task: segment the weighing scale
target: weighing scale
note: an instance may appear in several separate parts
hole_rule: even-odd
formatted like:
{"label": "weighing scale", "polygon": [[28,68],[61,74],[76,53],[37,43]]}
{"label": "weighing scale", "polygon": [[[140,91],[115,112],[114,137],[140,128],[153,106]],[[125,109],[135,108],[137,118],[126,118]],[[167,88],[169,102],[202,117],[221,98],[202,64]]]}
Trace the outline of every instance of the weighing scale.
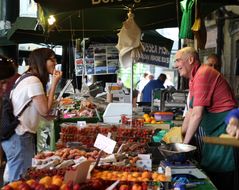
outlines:
{"label": "weighing scale", "polygon": [[185,163],[175,162],[170,162],[166,160],[162,160],[160,163],[160,166],[164,169],[165,169],[167,165],[169,168],[170,166],[172,175],[190,175],[195,177],[199,179],[204,179],[208,178],[202,171],[195,166],[192,162],[188,161],[184,162]]}
{"label": "weighing scale", "polygon": [[130,100],[130,91],[127,89],[121,86],[118,85],[120,84],[114,83],[106,83],[106,87],[105,88],[107,93],[111,95],[112,97],[111,103],[112,102],[128,103],[132,102]]}

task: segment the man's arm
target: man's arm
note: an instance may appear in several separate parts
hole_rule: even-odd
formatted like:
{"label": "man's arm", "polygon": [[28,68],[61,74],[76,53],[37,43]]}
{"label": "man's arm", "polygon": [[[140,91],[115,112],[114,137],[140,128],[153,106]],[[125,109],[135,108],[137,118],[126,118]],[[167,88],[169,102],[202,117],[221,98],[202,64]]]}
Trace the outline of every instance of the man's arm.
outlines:
{"label": "man's arm", "polygon": [[185,136],[186,132],[187,131],[190,119],[190,117],[192,109],[191,109],[187,111],[184,118],[182,126],[182,135]]}
{"label": "man's arm", "polygon": [[196,132],[202,119],[204,108],[203,106],[196,106],[189,112],[191,112],[188,124],[186,131],[186,134],[184,139],[184,143],[187,144],[190,142],[193,136]]}

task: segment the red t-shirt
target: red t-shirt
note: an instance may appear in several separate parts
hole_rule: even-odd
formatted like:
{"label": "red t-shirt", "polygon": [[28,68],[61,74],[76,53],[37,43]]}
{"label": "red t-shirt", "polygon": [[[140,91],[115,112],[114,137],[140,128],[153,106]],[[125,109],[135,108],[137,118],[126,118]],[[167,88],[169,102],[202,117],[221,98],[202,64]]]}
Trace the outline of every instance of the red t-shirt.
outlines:
{"label": "red t-shirt", "polygon": [[194,69],[192,71],[192,76],[189,85],[191,98],[193,98],[193,106],[205,106],[209,112],[216,113],[227,111],[232,109],[236,107],[237,105],[236,98],[235,100],[234,94],[225,78],[217,71],[209,66],[205,65],[199,66],[200,65],[195,65]]}

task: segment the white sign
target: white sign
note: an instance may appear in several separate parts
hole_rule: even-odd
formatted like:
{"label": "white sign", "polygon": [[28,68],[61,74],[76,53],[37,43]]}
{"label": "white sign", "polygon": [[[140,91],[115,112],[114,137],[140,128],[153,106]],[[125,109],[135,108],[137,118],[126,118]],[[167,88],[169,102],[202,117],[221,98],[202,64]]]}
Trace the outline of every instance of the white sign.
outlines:
{"label": "white sign", "polygon": [[19,16],[22,17],[30,17],[37,18],[37,3],[34,2],[34,0],[20,0],[20,7]]}
{"label": "white sign", "polygon": [[81,128],[85,128],[86,126],[86,121],[77,121],[77,126]]}
{"label": "white sign", "polygon": [[94,148],[95,147],[101,150],[102,150],[107,153],[110,154],[112,154],[114,150],[116,143],[117,142],[101,134],[98,134],[96,140],[94,144]]}
{"label": "white sign", "polygon": [[136,163],[136,167],[142,168],[146,170],[152,171],[152,160],[150,159],[148,160],[137,160]]}

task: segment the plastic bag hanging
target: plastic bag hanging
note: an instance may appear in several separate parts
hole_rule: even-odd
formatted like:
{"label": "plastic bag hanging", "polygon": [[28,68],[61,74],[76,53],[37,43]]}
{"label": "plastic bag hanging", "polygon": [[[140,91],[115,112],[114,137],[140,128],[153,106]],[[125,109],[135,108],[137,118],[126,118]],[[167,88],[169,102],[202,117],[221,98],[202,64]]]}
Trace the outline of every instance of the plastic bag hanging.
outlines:
{"label": "plastic bag hanging", "polygon": [[139,58],[141,53],[143,49],[143,47],[140,41],[141,35],[141,31],[137,24],[135,23],[134,19],[134,15],[131,11],[131,9],[130,8],[128,15],[128,19],[124,22],[122,27],[117,35],[118,35],[118,43],[116,46],[116,47],[119,51],[119,63],[125,67],[129,67],[132,63],[134,59],[134,61],[137,60]]}
{"label": "plastic bag hanging", "polygon": [[88,86],[86,80],[87,75],[84,75],[83,73],[82,77],[82,81],[81,94],[82,97],[89,97],[90,95],[90,91]]}
{"label": "plastic bag hanging", "polygon": [[181,23],[179,34],[179,38],[181,39],[185,39],[185,38],[189,39],[193,39],[193,34],[191,30],[192,24],[192,9],[195,1],[193,0],[184,0],[180,2],[182,12],[183,12]]}
{"label": "plastic bag hanging", "polygon": [[203,18],[202,17],[200,7],[201,9],[200,4],[201,3],[197,0],[195,0],[196,13],[196,17],[193,25],[191,29],[194,34],[195,37],[197,41],[197,49],[205,49],[206,42],[207,38],[207,33],[205,23]]}
{"label": "plastic bag hanging", "polygon": [[86,71],[85,56],[85,42],[87,39],[88,38],[84,38],[82,42],[83,44],[82,50],[83,54],[83,60],[82,75],[82,79],[81,94],[80,92],[81,96],[82,97],[89,97],[90,95],[90,90],[87,84],[87,78]]}

